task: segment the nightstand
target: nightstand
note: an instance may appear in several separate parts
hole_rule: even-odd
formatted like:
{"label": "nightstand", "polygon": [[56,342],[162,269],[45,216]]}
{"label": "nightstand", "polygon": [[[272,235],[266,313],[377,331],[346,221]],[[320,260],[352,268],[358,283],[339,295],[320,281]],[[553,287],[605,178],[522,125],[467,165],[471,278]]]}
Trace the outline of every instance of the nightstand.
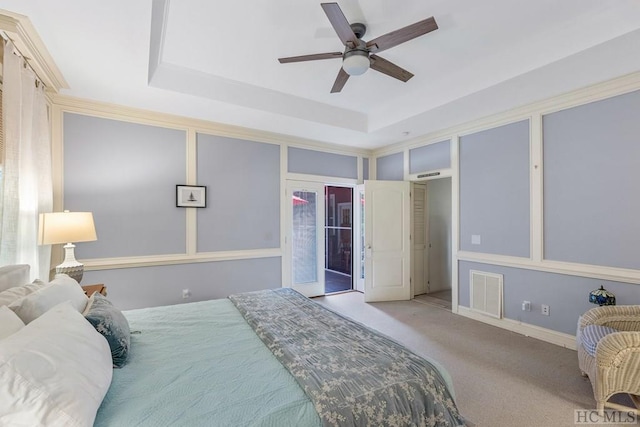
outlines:
{"label": "nightstand", "polygon": [[87,296],[89,297],[95,292],[97,292],[105,296],[107,295],[107,290],[106,286],[103,285],[105,284],[91,284],[93,285],[89,285],[81,286]]}

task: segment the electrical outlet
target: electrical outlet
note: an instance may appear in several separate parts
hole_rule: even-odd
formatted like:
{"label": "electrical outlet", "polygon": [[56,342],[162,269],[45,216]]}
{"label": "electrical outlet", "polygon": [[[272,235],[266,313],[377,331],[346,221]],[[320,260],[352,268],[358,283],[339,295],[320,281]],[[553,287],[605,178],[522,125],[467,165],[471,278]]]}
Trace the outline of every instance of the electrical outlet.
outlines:
{"label": "electrical outlet", "polygon": [[531,311],[531,302],[529,301],[523,301],[522,306],[522,310],[525,311]]}
{"label": "electrical outlet", "polygon": [[182,298],[185,299],[189,298],[191,297],[191,293],[190,289],[183,289],[182,292]]}
{"label": "electrical outlet", "polygon": [[541,313],[546,316],[549,316],[550,314],[550,306],[548,305],[543,305],[545,304],[541,305]]}

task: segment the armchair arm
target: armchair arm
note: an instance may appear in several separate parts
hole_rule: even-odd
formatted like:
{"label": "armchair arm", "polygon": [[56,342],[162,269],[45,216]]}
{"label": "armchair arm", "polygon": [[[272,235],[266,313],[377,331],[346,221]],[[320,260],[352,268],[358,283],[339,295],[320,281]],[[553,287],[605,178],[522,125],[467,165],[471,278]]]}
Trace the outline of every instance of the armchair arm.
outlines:
{"label": "armchair arm", "polygon": [[581,316],[578,329],[579,331],[586,326],[590,324],[603,325],[622,331],[640,331],[640,305],[619,305],[617,306],[608,306],[596,307],[589,310]]}
{"label": "armchair arm", "polygon": [[[609,334],[603,337],[599,342],[596,349],[596,360],[599,368],[604,368],[613,367],[618,368],[626,366],[631,370],[630,374],[634,375],[638,377],[638,384],[640,384],[640,372],[637,368],[640,357],[640,332],[626,332],[618,332]],[[636,363],[628,363],[633,360]]]}

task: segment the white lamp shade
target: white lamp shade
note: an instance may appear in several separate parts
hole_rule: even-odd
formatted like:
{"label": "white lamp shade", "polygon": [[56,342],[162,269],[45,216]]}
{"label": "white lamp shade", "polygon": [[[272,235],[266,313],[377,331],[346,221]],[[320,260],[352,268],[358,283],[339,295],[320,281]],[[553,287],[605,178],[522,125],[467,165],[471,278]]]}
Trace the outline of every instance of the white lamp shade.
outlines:
{"label": "white lamp shade", "polygon": [[366,52],[354,51],[349,55],[345,57],[343,61],[342,67],[346,73],[352,76],[360,75],[365,73],[369,69],[370,65],[370,60]]}
{"label": "white lamp shade", "polygon": [[39,222],[38,245],[44,245],[78,242],[96,241],[97,237],[92,212],[57,212],[55,213],[45,213],[39,215]]}

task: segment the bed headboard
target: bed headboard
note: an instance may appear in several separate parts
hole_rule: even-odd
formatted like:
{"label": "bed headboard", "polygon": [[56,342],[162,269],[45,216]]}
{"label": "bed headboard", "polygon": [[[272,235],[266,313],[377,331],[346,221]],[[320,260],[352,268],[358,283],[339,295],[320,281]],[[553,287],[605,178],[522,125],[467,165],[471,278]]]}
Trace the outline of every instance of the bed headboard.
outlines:
{"label": "bed headboard", "polygon": [[9,288],[15,286],[26,284],[30,282],[30,265],[26,264],[18,264],[14,265],[9,265],[0,267],[0,292]]}

